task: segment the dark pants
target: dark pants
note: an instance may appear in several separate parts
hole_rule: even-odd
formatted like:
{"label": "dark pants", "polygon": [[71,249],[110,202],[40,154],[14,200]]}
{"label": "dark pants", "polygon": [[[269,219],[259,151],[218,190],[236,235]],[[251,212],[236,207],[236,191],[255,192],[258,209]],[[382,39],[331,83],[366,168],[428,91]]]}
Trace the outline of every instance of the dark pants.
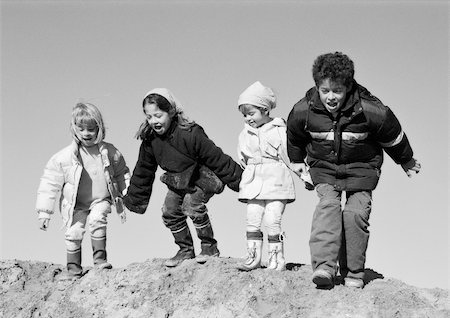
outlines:
{"label": "dark pants", "polygon": [[369,218],[371,210],[372,195],[371,191],[366,191],[346,192],[346,203],[344,209],[341,208],[341,191],[336,191],[332,185],[326,184],[318,184],[316,190],[320,200],[317,206],[313,217],[310,241],[311,260],[313,270],[320,268],[328,271],[335,276],[338,262],[342,276],[364,279],[364,273],[366,254],[369,236]]}
{"label": "dark pants", "polygon": [[195,192],[191,193],[185,191],[175,190],[170,188],[166,196],[164,204],[162,208],[162,218],[165,226],[173,232],[177,232],[187,226],[186,220],[189,215],[193,223],[196,228],[201,228],[210,223],[209,217],[207,213],[208,211],[206,204],[214,194],[210,193],[206,193],[201,189],[195,186]]}

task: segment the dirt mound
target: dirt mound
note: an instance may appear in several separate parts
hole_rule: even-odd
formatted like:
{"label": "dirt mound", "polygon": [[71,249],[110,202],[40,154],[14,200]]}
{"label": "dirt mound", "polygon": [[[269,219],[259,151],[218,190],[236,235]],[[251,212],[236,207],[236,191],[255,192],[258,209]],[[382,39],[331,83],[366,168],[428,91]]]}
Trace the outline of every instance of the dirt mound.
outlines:
{"label": "dirt mound", "polygon": [[385,279],[375,272],[367,270],[367,286],[362,290],[355,290],[339,285],[330,290],[318,290],[310,280],[311,266],[297,264],[288,264],[288,271],[280,272],[260,269],[249,272],[240,272],[235,267],[239,259],[227,258],[214,258],[201,265],[192,260],[186,261],[176,268],[169,269],[164,266],[162,259],[154,259],[132,264],[126,267],[102,271],[88,267],[84,276],[75,282],[62,282],[57,279],[65,266],[41,262],[10,260],[0,262],[0,317],[78,317],[121,317],[154,317],[158,318],[215,317],[225,318],[240,317],[375,317],[450,317],[449,290],[416,288],[394,279]]}

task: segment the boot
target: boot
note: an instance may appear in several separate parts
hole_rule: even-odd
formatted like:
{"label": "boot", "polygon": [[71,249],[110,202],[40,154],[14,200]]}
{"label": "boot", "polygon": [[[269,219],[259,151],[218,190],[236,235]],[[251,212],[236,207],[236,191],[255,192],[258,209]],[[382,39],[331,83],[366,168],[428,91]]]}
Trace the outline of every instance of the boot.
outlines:
{"label": "boot", "polygon": [[196,261],[201,264],[205,263],[209,257],[219,257],[220,253],[217,247],[217,242],[214,238],[213,230],[210,222],[200,228],[196,228],[198,238],[201,240],[201,253],[196,257]]}
{"label": "boot", "polygon": [[107,262],[106,241],[106,237],[100,239],[92,238],[91,241],[93,252],[93,257],[94,267],[98,268],[99,269],[109,269],[113,268],[111,264]]}
{"label": "boot", "polygon": [[273,269],[277,270],[282,271],[286,269],[286,264],[284,256],[283,245],[282,241],[278,243],[269,243],[269,258],[268,269]]}
{"label": "boot", "polygon": [[261,263],[262,243],[263,243],[262,236],[262,232],[247,232],[247,257],[245,261],[237,266],[238,269],[244,271],[249,271],[260,267]]}
{"label": "boot", "polygon": [[67,272],[61,274],[59,278],[60,281],[74,280],[79,278],[82,276],[81,255],[82,255],[81,248],[78,249],[74,251],[71,251],[67,250]]}
{"label": "boot", "polygon": [[281,234],[273,236],[269,235],[268,237],[269,243],[269,254],[268,269],[272,269],[282,271],[286,269],[286,264],[284,256],[284,251],[283,247],[284,235],[282,232]]}
{"label": "boot", "polygon": [[172,232],[175,242],[180,248],[176,255],[170,259],[166,260],[164,264],[168,267],[174,267],[178,265],[185,260],[195,258],[195,256],[192,237],[189,229],[187,224],[183,229],[177,232]]}

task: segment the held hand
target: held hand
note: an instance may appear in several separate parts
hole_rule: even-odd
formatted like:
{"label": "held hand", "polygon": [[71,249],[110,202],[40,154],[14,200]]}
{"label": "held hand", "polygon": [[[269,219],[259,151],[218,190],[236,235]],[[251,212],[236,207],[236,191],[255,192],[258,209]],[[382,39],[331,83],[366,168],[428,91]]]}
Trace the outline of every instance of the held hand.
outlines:
{"label": "held hand", "polygon": [[306,168],[306,164],[304,163],[291,163],[291,167],[290,165],[291,170],[295,173],[300,177],[301,177],[301,175],[307,171]]}
{"label": "held hand", "polygon": [[39,219],[39,222],[40,230],[47,231],[48,227],[49,227],[49,223],[50,219],[46,218],[43,218]]}
{"label": "held hand", "polygon": [[119,214],[120,218],[122,224],[126,222],[127,218],[126,220],[126,210],[123,211],[123,212]]}
{"label": "held hand", "polygon": [[402,167],[408,177],[412,177],[412,171],[416,172],[416,174],[419,173],[419,172],[421,168],[421,164],[414,158],[411,159],[411,160],[404,164],[401,164]]}

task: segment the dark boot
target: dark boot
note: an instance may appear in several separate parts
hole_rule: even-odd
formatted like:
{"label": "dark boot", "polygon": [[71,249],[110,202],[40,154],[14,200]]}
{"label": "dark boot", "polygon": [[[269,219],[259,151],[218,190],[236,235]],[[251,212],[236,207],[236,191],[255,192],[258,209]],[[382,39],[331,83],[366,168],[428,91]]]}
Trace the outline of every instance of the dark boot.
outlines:
{"label": "dark boot", "polygon": [[201,252],[196,259],[198,263],[202,264],[206,262],[209,257],[219,257],[220,253],[217,247],[217,242],[214,238],[214,233],[212,228],[211,223],[208,222],[207,224],[199,228],[196,227],[197,236],[201,241]]}
{"label": "dark boot", "polygon": [[176,232],[172,232],[173,236],[174,236],[175,242],[180,248],[176,255],[170,259],[166,260],[164,264],[168,267],[174,267],[178,265],[185,260],[195,258],[195,254],[194,250],[192,237],[188,226],[187,225],[180,231]]}
{"label": "dark boot", "polygon": [[73,251],[67,251],[67,272],[61,274],[59,278],[60,281],[72,280],[80,278],[82,275],[81,257],[82,253],[81,252],[81,248],[77,249],[79,250]]}
{"label": "dark boot", "polygon": [[93,238],[92,237],[91,241],[93,252],[93,258],[94,266],[99,269],[111,269],[112,265],[111,264],[107,262],[106,242],[106,238],[99,239]]}

